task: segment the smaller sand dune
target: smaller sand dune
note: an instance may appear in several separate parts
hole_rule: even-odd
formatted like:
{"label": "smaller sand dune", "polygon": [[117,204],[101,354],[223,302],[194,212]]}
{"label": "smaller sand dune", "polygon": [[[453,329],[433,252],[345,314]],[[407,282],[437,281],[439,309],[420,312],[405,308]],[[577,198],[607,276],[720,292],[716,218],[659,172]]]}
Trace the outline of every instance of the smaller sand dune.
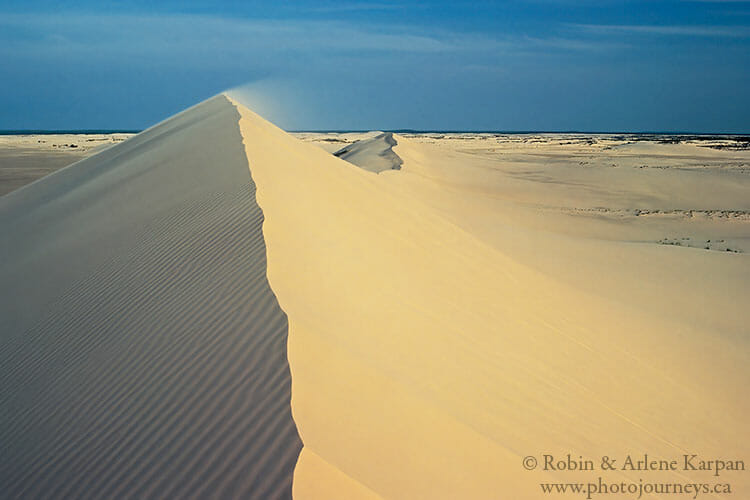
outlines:
{"label": "smaller sand dune", "polygon": [[392,132],[384,132],[372,138],[358,141],[335,152],[334,155],[366,170],[377,173],[388,170],[400,170],[403,161],[392,149],[398,144]]}

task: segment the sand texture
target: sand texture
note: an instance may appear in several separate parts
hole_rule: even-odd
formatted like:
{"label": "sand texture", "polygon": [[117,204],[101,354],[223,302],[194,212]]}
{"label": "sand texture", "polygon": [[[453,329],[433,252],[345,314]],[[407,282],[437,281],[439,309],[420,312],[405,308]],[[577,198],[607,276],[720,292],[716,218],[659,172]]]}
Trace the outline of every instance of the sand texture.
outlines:
{"label": "sand texture", "polygon": [[4,236],[0,243],[0,332],[0,409],[0,481],[3,498],[281,498],[290,497],[292,473],[301,445],[289,410],[290,380],[286,357],[287,320],[267,282],[262,220],[238,129],[238,111],[223,97],[217,97],[185,112],[117,146],[0,199],[0,223]]}

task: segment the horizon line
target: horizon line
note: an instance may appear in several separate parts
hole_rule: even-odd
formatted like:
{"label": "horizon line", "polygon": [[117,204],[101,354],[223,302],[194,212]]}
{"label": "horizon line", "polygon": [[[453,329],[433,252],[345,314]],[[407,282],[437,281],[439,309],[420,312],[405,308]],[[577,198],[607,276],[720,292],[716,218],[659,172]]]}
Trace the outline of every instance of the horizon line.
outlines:
{"label": "horizon line", "polygon": [[[649,130],[635,131],[609,131],[569,130],[503,130],[481,129],[472,130],[468,129],[376,129],[316,129],[284,130],[288,133],[365,133],[379,131],[397,133],[432,134],[436,133],[453,134],[471,133],[478,134],[505,134],[512,135],[535,134],[585,134],[608,135],[678,135],[685,136],[689,135],[698,136],[750,136],[750,132],[706,132],[684,131],[653,131]],[[137,134],[148,129],[143,129],[0,129],[0,135],[98,135],[123,133],[132,134]]]}

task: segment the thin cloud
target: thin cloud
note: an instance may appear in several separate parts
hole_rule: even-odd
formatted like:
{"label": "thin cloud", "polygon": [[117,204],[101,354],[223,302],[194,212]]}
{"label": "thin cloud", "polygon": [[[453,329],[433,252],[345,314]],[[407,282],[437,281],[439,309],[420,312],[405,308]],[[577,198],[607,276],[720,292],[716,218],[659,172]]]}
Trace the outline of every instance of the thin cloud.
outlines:
{"label": "thin cloud", "polygon": [[581,24],[572,24],[571,27],[577,30],[585,32],[604,35],[623,34],[633,34],[675,36],[720,37],[742,38],[750,37],[750,27],[745,26],[699,25],[607,25]]}
{"label": "thin cloud", "polygon": [[528,36],[524,36],[518,45],[531,49],[551,49],[560,51],[577,52],[586,52],[607,51],[630,48],[629,44],[618,42],[605,42],[598,40],[592,40],[558,37],[549,37],[545,38]]}
{"label": "thin cloud", "polygon": [[365,3],[342,3],[330,5],[321,5],[313,7],[307,7],[301,9],[307,12],[333,13],[338,12],[376,11],[398,10],[408,7],[413,8],[413,6],[409,6],[402,4],[395,4],[371,2]]}

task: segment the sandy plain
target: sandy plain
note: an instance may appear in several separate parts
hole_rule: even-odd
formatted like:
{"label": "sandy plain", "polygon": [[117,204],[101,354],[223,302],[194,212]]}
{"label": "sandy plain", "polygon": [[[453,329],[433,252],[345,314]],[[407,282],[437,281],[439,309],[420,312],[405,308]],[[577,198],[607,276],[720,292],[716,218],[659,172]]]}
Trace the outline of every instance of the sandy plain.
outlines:
{"label": "sandy plain", "polygon": [[98,152],[112,145],[124,141],[134,134],[44,134],[0,135],[0,196],[47,175],[57,170]]}

